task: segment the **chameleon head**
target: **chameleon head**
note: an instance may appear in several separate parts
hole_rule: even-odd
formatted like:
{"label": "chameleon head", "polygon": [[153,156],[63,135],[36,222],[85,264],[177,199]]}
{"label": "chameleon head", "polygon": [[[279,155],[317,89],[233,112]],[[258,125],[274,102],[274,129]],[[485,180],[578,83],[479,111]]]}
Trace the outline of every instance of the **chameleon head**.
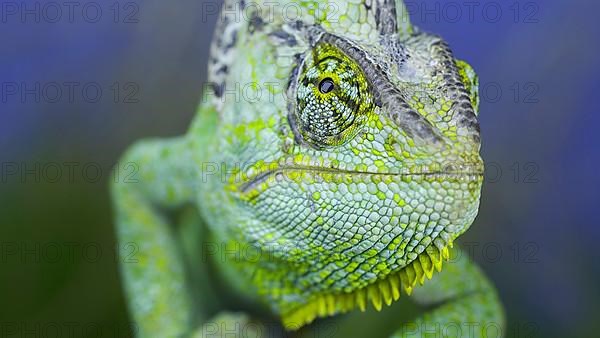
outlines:
{"label": "chameleon head", "polygon": [[[479,155],[480,141],[477,113],[478,100],[476,75],[468,64],[455,59],[447,44],[439,37],[411,30],[402,34],[381,23],[378,39],[363,39],[352,34],[339,34],[316,25],[299,25],[275,34],[291,36],[299,53],[287,72],[285,101],[272,114],[264,107],[255,109],[257,118],[229,129],[236,133],[226,148],[251,166],[241,169],[242,177],[230,182],[228,195],[235,205],[235,231],[240,241],[256,245],[263,253],[260,260],[244,265],[256,286],[282,315],[287,327],[300,326],[318,317],[365,307],[369,302],[378,309],[398,298],[403,288],[409,294],[417,283],[431,277],[434,269],[439,269],[453,241],[469,227],[477,214],[482,180],[483,163]],[[248,144],[238,144],[241,133]]]}

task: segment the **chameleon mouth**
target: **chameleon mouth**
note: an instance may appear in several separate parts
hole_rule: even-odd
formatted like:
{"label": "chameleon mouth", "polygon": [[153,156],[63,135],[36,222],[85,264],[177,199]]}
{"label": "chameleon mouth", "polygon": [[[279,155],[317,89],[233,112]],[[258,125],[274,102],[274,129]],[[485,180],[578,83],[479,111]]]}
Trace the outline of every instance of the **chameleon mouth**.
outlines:
{"label": "chameleon mouth", "polygon": [[279,181],[295,177],[299,174],[306,173],[313,173],[323,175],[355,176],[356,175],[390,177],[404,178],[402,179],[419,178],[449,180],[453,179],[467,181],[475,181],[480,179],[483,175],[483,170],[479,169],[473,170],[472,166],[468,168],[454,168],[446,170],[417,171],[413,172],[400,172],[388,173],[350,170],[313,166],[284,166],[262,171],[250,176],[238,185],[238,191],[245,193],[255,189],[255,188],[272,180]]}

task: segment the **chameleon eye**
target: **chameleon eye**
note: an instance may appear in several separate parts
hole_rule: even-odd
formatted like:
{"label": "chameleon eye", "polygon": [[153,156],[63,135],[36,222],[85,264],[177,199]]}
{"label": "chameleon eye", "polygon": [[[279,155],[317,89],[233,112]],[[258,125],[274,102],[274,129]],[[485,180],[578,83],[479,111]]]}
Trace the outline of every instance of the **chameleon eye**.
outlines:
{"label": "chameleon eye", "polygon": [[326,94],[330,92],[334,89],[334,84],[332,79],[330,78],[326,78],[322,80],[319,85],[319,89],[321,93]]}
{"label": "chameleon eye", "polygon": [[341,145],[352,139],[359,131],[374,111],[374,99],[369,85],[362,71],[356,62],[333,45],[325,43],[320,43],[313,49],[311,57],[307,58],[298,82],[296,96],[297,102],[295,114],[297,133],[302,139],[317,149]]}

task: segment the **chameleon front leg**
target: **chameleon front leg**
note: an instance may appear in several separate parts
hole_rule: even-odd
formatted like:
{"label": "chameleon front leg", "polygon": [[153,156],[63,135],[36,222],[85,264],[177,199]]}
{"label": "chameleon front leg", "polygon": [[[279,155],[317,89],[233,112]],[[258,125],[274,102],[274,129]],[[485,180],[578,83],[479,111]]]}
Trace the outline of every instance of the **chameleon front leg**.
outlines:
{"label": "chameleon front leg", "polygon": [[192,319],[192,306],[189,287],[187,283],[182,250],[177,241],[174,228],[164,211],[179,207],[192,200],[194,195],[192,174],[186,171],[186,158],[189,153],[189,144],[184,137],[170,140],[142,141],[133,146],[125,155],[123,161],[135,164],[138,169],[137,182],[117,182],[112,187],[112,191],[116,220],[118,242],[122,245],[133,243],[138,249],[134,262],[120,262],[120,268],[124,284],[129,309],[134,319],[139,337],[180,337],[190,330]]}
{"label": "chameleon front leg", "polygon": [[423,305],[435,307],[412,322],[403,325],[392,337],[486,337],[502,337],[504,332],[505,324],[503,308],[499,300],[494,287],[483,273],[467,256],[465,252],[457,249],[453,250],[451,262],[445,265],[443,270],[422,286],[416,288],[412,296],[415,301]]}

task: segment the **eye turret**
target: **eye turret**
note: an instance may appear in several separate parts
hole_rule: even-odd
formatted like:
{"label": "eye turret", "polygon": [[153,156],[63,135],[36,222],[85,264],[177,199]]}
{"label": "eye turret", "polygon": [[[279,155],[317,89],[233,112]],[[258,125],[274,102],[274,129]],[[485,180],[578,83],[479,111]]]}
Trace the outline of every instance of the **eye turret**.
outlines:
{"label": "eye turret", "polygon": [[307,59],[303,72],[299,77],[296,92],[297,105],[296,106],[295,117],[297,132],[305,142],[318,149],[342,145],[356,136],[360,129],[374,112],[375,107],[372,90],[364,74],[357,63],[333,45],[325,43],[320,43],[313,49],[311,57]]}

